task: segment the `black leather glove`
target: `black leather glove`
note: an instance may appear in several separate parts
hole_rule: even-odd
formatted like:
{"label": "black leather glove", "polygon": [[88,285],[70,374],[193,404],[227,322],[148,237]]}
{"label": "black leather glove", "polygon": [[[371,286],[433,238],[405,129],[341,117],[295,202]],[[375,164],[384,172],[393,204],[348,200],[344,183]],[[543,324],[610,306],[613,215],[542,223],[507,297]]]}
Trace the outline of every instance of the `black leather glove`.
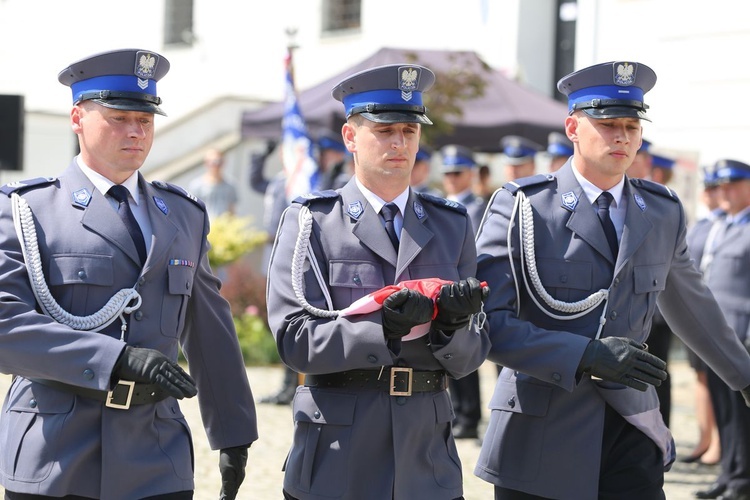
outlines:
{"label": "black leather glove", "polygon": [[740,391],[742,395],[745,400],[746,406],[750,407],[750,385],[749,385]]}
{"label": "black leather glove", "polygon": [[145,348],[138,348],[126,346],[115,365],[112,373],[116,379],[145,383],[155,384],[172,396],[178,399],[194,397],[197,393],[194,379],[177,364],[171,361],[163,354],[156,350]]}
{"label": "black leather glove", "polygon": [[428,322],[432,319],[434,307],[432,300],[419,292],[407,288],[403,288],[384,299],[382,311],[382,323],[385,336],[388,340],[399,339],[408,334],[414,326]]}
{"label": "black leather glove", "polygon": [[648,384],[658,386],[667,378],[666,365],[664,361],[642,349],[642,345],[632,339],[619,337],[608,337],[591,341],[585,350],[578,368],[579,373],[586,373],[604,380],[623,384],[641,391],[646,391]]}
{"label": "black leather glove", "polygon": [[234,500],[245,477],[245,471],[248,455],[248,446],[240,446],[236,447],[226,448],[220,450],[219,466],[221,477],[221,483],[220,500]]}
{"label": "black leather glove", "polygon": [[489,294],[489,287],[483,285],[475,278],[470,278],[442,286],[437,301],[438,313],[432,323],[433,327],[445,331],[455,331],[468,325],[471,315],[481,312],[482,302]]}

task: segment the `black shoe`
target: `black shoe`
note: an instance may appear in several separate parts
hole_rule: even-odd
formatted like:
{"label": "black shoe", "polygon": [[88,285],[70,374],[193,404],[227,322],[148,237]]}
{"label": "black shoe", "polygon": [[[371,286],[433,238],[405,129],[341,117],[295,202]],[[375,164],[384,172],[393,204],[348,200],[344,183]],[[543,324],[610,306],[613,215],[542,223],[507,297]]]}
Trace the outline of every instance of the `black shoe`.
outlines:
{"label": "black shoe", "polygon": [[723,493],[727,490],[726,484],[714,482],[708,489],[696,491],[694,494],[695,498],[702,499],[715,499],[719,497]]}
{"label": "black shoe", "polygon": [[739,492],[735,490],[731,489],[727,489],[724,493],[717,497],[717,500],[750,500],[750,492]]}
{"label": "black shoe", "polygon": [[477,427],[473,426],[467,426],[459,424],[453,427],[452,432],[454,439],[478,439],[478,432]]}
{"label": "black shoe", "polygon": [[290,393],[285,391],[283,391],[276,394],[268,396],[261,398],[259,402],[263,404],[290,405],[294,397],[294,392]]}

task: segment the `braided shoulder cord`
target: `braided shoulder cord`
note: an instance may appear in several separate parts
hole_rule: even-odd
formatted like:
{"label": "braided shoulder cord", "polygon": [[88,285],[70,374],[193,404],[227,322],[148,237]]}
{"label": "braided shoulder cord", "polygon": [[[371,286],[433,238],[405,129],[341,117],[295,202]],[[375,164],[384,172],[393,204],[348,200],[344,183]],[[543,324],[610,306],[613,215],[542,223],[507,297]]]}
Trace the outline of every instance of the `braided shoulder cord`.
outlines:
{"label": "braided shoulder cord", "polygon": [[[99,331],[107,326],[119,317],[123,323],[121,328],[123,337],[127,326],[124,314],[128,314],[138,309],[141,304],[141,298],[138,292],[133,288],[119,290],[99,311],[91,315],[82,317],[73,315],[62,308],[53,297],[44,278],[36,231],[31,210],[26,201],[17,194],[13,192],[12,201],[13,219],[27,269],[32,290],[44,313],[51,317],[56,321],[77,330],[90,331]],[[136,301],[134,305],[129,305],[132,301]]]}
{"label": "braided shoulder cord", "polygon": [[[519,191],[516,197],[516,205],[520,204],[519,227],[519,237],[522,246],[521,259],[521,269],[526,268],[526,273],[523,272],[524,284],[529,295],[537,306],[541,310],[550,317],[560,320],[572,320],[588,314],[608,298],[609,290],[601,289],[593,293],[586,298],[576,302],[566,302],[555,299],[546,290],[540,279],[536,263],[534,243],[534,228],[533,213],[530,202],[523,192]],[[542,306],[530,289],[529,281],[538,295],[551,309],[565,313],[565,315],[558,315]],[[603,324],[606,307],[600,320],[600,332]],[[509,227],[508,241],[510,246],[510,233],[512,223]],[[514,214],[516,211],[516,206],[514,207]]]}
{"label": "braided shoulder cord", "polygon": [[306,253],[310,254],[310,261],[317,279],[324,294],[327,303],[332,309],[332,300],[324,283],[320,271],[312,254],[312,249],[309,241],[312,229],[313,218],[308,206],[304,206],[300,209],[299,218],[299,223],[300,229],[297,238],[292,259],[291,272],[291,276],[292,286],[299,303],[308,312],[316,316],[328,318],[337,318],[340,311],[319,309],[311,305],[306,299],[304,293],[303,275],[304,271],[303,269]]}

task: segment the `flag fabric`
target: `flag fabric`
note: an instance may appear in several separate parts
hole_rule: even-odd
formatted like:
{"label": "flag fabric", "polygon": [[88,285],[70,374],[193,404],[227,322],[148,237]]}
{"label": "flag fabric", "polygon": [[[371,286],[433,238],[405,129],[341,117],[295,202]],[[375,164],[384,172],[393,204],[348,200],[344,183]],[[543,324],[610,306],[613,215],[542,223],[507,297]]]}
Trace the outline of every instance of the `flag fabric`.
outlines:
{"label": "flag fabric", "polygon": [[[359,299],[343,310],[339,311],[339,316],[343,317],[373,312],[382,308],[383,303],[387,297],[403,288],[408,288],[419,292],[434,301],[432,320],[436,317],[438,310],[436,301],[443,285],[453,283],[453,281],[436,278],[427,278],[402,281],[395,285],[386,286]],[[403,337],[401,341],[408,341],[416,339],[423,336],[429,332],[431,321],[413,327],[409,334]],[[482,282],[482,286],[486,286],[486,282]]]}
{"label": "flag fabric", "polygon": [[292,49],[289,48],[285,62],[286,70],[284,113],[282,121],[282,160],[284,172],[286,176],[286,194],[289,201],[297,197],[314,191],[318,181],[319,169],[313,153],[313,142],[308,134],[306,125],[300,110],[294,83],[292,56]]}

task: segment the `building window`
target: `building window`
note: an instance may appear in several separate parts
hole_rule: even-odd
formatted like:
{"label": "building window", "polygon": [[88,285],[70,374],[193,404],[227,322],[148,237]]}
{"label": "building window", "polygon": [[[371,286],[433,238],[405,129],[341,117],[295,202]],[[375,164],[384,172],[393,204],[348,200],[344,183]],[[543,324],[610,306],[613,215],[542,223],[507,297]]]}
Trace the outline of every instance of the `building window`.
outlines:
{"label": "building window", "polygon": [[358,29],[361,27],[361,0],[324,0],[322,5],[323,9],[322,22],[322,28],[324,33]]}
{"label": "building window", "polygon": [[164,45],[192,46],[194,41],[193,22],[193,0],[165,0],[165,18],[164,41]]}

